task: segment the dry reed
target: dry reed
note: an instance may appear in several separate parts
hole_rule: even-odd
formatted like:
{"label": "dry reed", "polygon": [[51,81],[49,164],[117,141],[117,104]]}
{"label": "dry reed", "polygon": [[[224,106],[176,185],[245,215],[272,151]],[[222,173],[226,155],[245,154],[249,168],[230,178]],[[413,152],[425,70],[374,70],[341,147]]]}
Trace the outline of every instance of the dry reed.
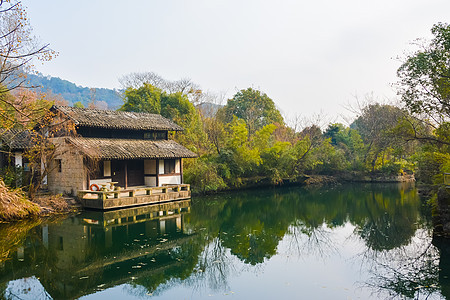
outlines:
{"label": "dry reed", "polygon": [[19,189],[11,189],[4,184],[3,180],[0,179],[0,221],[9,221],[16,220],[39,215],[41,208],[36,204],[27,199],[23,191]]}

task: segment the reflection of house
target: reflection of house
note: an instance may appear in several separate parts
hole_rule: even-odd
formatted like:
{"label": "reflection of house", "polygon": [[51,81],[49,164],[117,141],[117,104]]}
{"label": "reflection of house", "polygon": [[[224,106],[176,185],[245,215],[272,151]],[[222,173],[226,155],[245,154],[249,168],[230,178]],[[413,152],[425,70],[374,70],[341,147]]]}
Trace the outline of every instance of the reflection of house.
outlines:
{"label": "reflection of house", "polygon": [[59,106],[54,106],[50,109],[55,115],[53,124],[66,123],[67,127],[74,127],[76,132],[75,136],[66,135],[53,140],[58,147],[56,159],[50,162],[51,166],[48,178],[48,187],[50,191],[60,193],[76,194],[78,190],[87,190],[93,184],[104,184],[108,182],[117,182],[116,185],[126,189],[138,186],[162,186],[166,184],[181,184],[183,180],[182,158],[195,157],[195,154],[174,141],[168,139],[168,132],[184,130],[179,126],[166,118],[156,114],[110,111]]}
{"label": "reflection of house", "polygon": [[[13,280],[35,276],[53,299],[74,299],[98,291],[99,286],[103,289],[130,282],[130,277],[149,278],[154,276],[163,282],[177,276],[191,272],[199,253],[189,245],[197,244],[196,236],[184,228],[184,217],[190,210],[190,200],[176,202],[104,212],[90,211],[66,219],[62,222],[37,227],[35,236],[41,243],[24,242],[24,247],[19,248],[4,265],[0,265],[0,286],[6,286]],[[30,295],[34,295],[37,291],[26,291]],[[176,249],[184,249],[178,253]]]}

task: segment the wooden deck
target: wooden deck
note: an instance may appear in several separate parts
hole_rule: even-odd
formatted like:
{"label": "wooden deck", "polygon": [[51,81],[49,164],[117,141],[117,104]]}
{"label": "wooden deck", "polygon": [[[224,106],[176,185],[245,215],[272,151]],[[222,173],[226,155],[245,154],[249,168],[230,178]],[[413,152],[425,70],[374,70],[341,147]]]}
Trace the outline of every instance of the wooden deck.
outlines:
{"label": "wooden deck", "polygon": [[84,208],[90,208],[104,210],[114,209],[142,205],[161,203],[165,202],[189,199],[191,198],[190,184],[179,184],[177,185],[168,185],[160,187],[131,187],[125,190],[118,187],[112,190],[103,189],[99,191],[79,190],[77,195]]}

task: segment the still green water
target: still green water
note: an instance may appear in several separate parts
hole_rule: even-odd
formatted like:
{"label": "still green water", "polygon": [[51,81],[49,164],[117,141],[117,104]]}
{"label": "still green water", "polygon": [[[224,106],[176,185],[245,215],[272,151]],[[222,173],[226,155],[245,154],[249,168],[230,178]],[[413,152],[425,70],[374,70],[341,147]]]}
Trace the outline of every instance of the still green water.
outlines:
{"label": "still green water", "polygon": [[430,210],[419,197],[414,186],[396,185],[347,185],[335,187],[306,189],[288,188],[251,190],[204,197],[194,197],[192,201],[106,212],[86,212],[55,221],[40,223],[27,222],[0,226],[0,296],[7,299],[283,299],[380,299],[389,298],[450,299],[449,279],[450,273],[449,255],[445,245],[438,248],[432,244],[432,231]]}

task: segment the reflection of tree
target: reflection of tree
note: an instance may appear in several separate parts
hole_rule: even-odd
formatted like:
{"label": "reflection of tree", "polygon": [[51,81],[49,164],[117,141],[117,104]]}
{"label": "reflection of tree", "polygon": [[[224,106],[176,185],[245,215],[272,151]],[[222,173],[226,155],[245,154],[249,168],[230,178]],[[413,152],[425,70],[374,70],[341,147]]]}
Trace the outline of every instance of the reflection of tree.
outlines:
{"label": "reflection of tree", "polygon": [[[6,258],[0,265],[0,282],[14,280],[20,278],[26,278],[36,275],[41,283],[54,278],[51,273],[55,268],[57,257],[52,249],[46,249],[43,244],[42,235],[42,227],[37,225],[41,224],[44,220],[39,219],[35,220],[26,220],[11,224],[1,224],[0,229],[0,257]],[[46,220],[50,226],[55,226],[65,217],[61,216],[50,220]],[[16,259],[16,252],[18,247],[22,247],[21,251],[23,256],[21,259]],[[0,289],[0,300],[3,290],[4,289]],[[10,298],[14,298],[12,295]]]}
{"label": "reflection of tree", "polygon": [[365,198],[361,199],[366,207],[366,217],[363,221],[358,223],[355,232],[359,234],[366,243],[367,246],[375,250],[388,250],[408,244],[417,227],[419,198],[415,189],[408,190],[410,191],[389,194],[373,191],[366,196]]}
{"label": "reflection of tree", "polygon": [[289,226],[288,234],[292,237],[289,239],[288,250],[291,254],[304,255],[315,255],[321,257],[325,257],[330,253],[336,251],[336,247],[330,237],[331,231],[327,230],[325,226],[318,227],[316,228],[308,227],[301,223],[296,222],[296,224],[290,227]]}
{"label": "reflection of tree", "polygon": [[190,282],[197,290],[200,290],[202,282],[206,284],[207,282],[210,289],[217,291],[220,290],[224,291],[229,290],[228,279],[232,272],[236,272],[235,268],[228,251],[223,245],[219,237],[214,239],[208,244],[206,246],[199,258],[199,262],[196,269],[196,273]]}
{"label": "reflection of tree", "polygon": [[34,219],[30,220],[26,220],[18,223],[8,224],[3,224],[0,228],[0,263],[10,259],[10,253],[15,251],[24,241],[25,238],[30,230],[40,224],[42,222],[39,220]]}
{"label": "reflection of tree", "polygon": [[[336,250],[332,235],[333,229],[350,224],[355,225],[354,237],[362,239],[367,247],[366,256],[373,264],[374,277],[379,276],[371,284],[378,287],[384,282],[383,287],[407,296],[417,287],[423,296],[424,289],[407,281],[421,270],[427,274],[431,274],[429,282],[438,275],[433,274],[435,265],[430,264],[428,269],[423,261],[419,260],[408,269],[400,265],[405,254],[412,255],[413,250],[403,253],[404,246],[410,242],[418,226],[416,222],[422,222],[419,206],[420,202],[414,189],[402,189],[395,185],[374,186],[368,185],[354,185],[341,187],[310,189],[290,188],[271,190],[254,190],[203,197],[196,197],[190,213],[183,215],[183,228],[178,228],[175,218],[164,218],[165,233],[158,232],[161,220],[112,225],[106,230],[101,226],[89,225],[88,239],[82,226],[69,219],[57,228],[50,228],[56,238],[56,231],[67,237],[63,241],[74,240],[72,253],[62,260],[63,253],[57,252],[58,240],[50,237],[48,250],[42,246],[42,241],[36,236],[36,249],[33,253],[34,257],[26,262],[28,270],[23,272],[23,277],[40,273],[40,280],[53,297],[65,298],[57,292],[62,286],[74,288],[65,295],[79,295],[96,290],[98,285],[105,284],[104,288],[131,281],[130,290],[139,295],[151,294],[157,295],[183,282],[194,289],[203,290],[206,285],[213,290],[229,290],[229,279],[244,269],[236,269],[236,262],[244,262],[243,268],[253,271],[264,267],[263,263],[275,255],[280,242],[284,239],[287,243],[288,251],[299,256],[310,255],[323,258]],[[86,243],[82,256],[77,250],[80,243]],[[418,277],[423,284],[428,283],[428,277]],[[11,269],[0,268],[0,276]],[[107,244],[109,233],[112,238],[113,244]],[[390,263],[395,257],[397,265]],[[150,253],[141,255],[142,250]],[[119,262],[115,257],[123,257]],[[88,279],[78,280],[88,275]],[[132,268],[139,265],[139,269]]]}
{"label": "reflection of tree", "polygon": [[138,295],[143,295],[150,294],[157,295],[177,284],[181,281],[188,280],[192,275],[196,265],[199,263],[198,259],[203,247],[202,244],[201,237],[197,236],[179,246],[163,252],[157,256],[147,257],[146,262],[150,264],[157,262],[162,266],[154,270],[141,274],[133,281],[132,286],[138,289],[132,290],[132,293]]}
{"label": "reflection of tree", "polygon": [[[375,250],[390,249],[407,244],[414,234],[419,216],[418,211],[420,201],[414,188],[391,185],[361,185],[336,188],[326,188],[302,190],[297,188],[271,191],[249,191],[230,194],[221,199],[215,195],[212,202],[207,198],[197,200],[189,220],[193,226],[207,229],[208,240],[212,240],[222,231],[223,246],[230,248],[231,252],[244,262],[253,265],[260,263],[274,255],[279,242],[289,230],[294,236],[295,247],[309,248],[315,251],[322,251],[328,247],[328,237],[323,229],[341,226],[349,222],[358,228],[354,231],[365,241],[367,246]],[[305,234],[309,239],[300,243],[295,240],[299,233]],[[313,248],[320,244],[318,249]]]}
{"label": "reflection of tree", "polygon": [[268,194],[261,194],[255,197],[252,193],[245,192],[238,195],[233,195],[234,197],[224,203],[217,203],[223,209],[216,211],[212,206],[199,206],[192,210],[192,219],[201,220],[201,225],[208,228],[207,232],[210,240],[219,235],[223,246],[228,247],[233,254],[246,263],[253,265],[260,263],[274,255],[278,244],[284,235],[290,223],[294,221],[294,216],[287,213],[290,209],[282,204],[280,206],[278,195]]}
{"label": "reflection of tree", "polygon": [[450,299],[450,241],[446,238],[434,235],[433,239],[433,243],[439,250],[439,282],[441,289],[442,294],[446,299]]}
{"label": "reflection of tree", "polygon": [[366,258],[371,266],[370,272],[372,275],[371,279],[365,284],[373,289],[380,295],[387,293],[394,299],[400,296],[408,298],[421,299],[427,299],[431,296],[439,293],[439,274],[440,270],[439,265],[439,251],[431,243],[431,232],[424,230],[420,230],[410,244],[406,246],[399,247],[390,251],[370,251],[365,254]]}

